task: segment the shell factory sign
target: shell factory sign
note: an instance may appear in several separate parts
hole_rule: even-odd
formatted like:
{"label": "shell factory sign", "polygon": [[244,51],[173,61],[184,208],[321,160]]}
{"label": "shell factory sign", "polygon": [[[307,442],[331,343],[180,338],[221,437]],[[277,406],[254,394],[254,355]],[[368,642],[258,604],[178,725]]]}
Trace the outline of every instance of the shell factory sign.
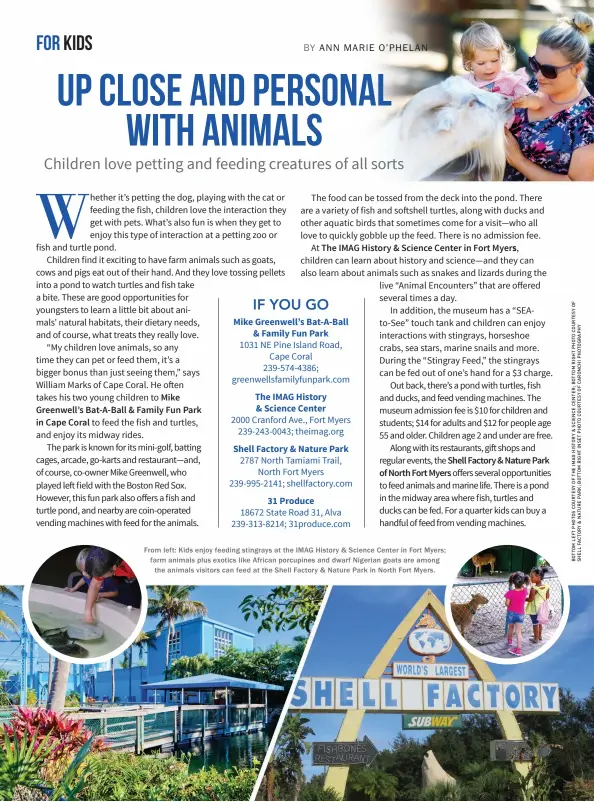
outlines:
{"label": "shell factory sign", "polygon": [[313,712],[336,712],[352,710],[362,710],[366,712],[431,713],[473,713],[505,711],[535,713],[559,713],[559,685],[554,683],[463,680],[334,678],[326,677],[303,677],[297,683],[291,703],[292,709]]}
{"label": "shell factory sign", "polygon": [[486,681],[470,678],[469,666],[464,663],[436,662],[453,648],[452,636],[444,629],[439,628],[433,616],[427,611],[408,635],[407,644],[410,651],[422,659],[416,662],[394,661],[389,669],[390,678],[303,677],[297,683],[291,703],[293,709],[314,712],[333,712],[355,710],[371,712],[425,713],[430,714],[488,713],[503,711],[535,713],[559,713],[559,686],[555,683]]}

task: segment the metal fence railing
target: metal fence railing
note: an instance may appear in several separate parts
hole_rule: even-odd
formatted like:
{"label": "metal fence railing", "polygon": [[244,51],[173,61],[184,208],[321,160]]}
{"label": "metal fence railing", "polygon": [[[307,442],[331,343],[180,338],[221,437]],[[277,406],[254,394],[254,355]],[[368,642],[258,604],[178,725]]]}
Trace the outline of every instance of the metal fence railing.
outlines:
{"label": "metal fence railing", "polygon": [[[486,645],[501,640],[505,633],[505,620],[506,616],[505,595],[509,588],[508,582],[504,580],[480,581],[475,584],[468,582],[452,586],[450,602],[454,604],[465,604],[471,601],[473,596],[480,595],[487,599],[487,603],[480,605],[465,633],[466,640],[476,646]],[[546,580],[550,590],[550,604],[552,611],[552,615],[547,626],[547,631],[557,628],[560,624],[564,606],[563,588],[557,576]],[[529,615],[525,615],[523,630],[528,637],[532,632],[532,623]]]}
{"label": "metal fence railing", "polygon": [[[168,743],[174,746],[181,741],[212,736],[213,731],[229,733],[240,728],[245,731],[263,726],[266,718],[265,705],[230,705],[227,710],[228,719],[226,728],[225,706],[160,706],[113,709],[98,711],[82,711],[73,715],[83,720],[85,728],[111,748],[139,752]],[[0,726],[9,722],[14,708],[0,709]]]}
{"label": "metal fence railing", "polygon": [[176,710],[170,710],[150,714],[143,716],[144,730],[144,740],[149,741],[173,735],[175,728],[175,719],[177,712]]}

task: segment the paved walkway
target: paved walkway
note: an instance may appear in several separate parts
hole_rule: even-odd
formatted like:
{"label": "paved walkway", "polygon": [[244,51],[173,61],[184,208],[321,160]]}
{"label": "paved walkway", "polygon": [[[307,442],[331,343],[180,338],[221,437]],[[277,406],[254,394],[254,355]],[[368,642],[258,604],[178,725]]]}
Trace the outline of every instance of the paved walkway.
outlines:
{"label": "paved walkway", "polygon": [[[493,643],[475,646],[488,657],[495,657],[509,659],[511,662],[517,658],[508,652],[508,645],[506,637],[502,637],[500,640]],[[532,644],[527,637],[524,637],[522,652],[523,655],[530,654],[538,651],[546,642],[552,638],[557,628],[543,627],[543,641],[539,644]]]}

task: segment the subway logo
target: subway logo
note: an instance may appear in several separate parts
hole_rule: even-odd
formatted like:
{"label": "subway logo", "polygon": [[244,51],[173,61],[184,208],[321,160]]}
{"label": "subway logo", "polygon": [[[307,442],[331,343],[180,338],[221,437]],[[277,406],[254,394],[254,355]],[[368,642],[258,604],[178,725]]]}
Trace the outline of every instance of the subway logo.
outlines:
{"label": "subway logo", "polygon": [[402,727],[404,730],[423,729],[461,728],[462,724],[462,719],[460,715],[412,715],[404,714],[402,718]]}

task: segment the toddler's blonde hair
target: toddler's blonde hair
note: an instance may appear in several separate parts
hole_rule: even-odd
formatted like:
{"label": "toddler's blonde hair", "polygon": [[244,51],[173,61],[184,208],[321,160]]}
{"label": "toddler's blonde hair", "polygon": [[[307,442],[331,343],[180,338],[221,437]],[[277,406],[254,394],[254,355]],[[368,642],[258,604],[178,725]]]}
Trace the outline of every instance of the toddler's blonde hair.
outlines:
{"label": "toddler's blonde hair", "polygon": [[76,559],[76,566],[79,571],[84,572],[85,570],[85,565],[86,559],[92,548],[83,548],[79,553]]}
{"label": "toddler's blonde hair", "polygon": [[470,26],[463,34],[460,41],[460,47],[464,70],[471,71],[470,62],[473,60],[477,50],[481,49],[486,50],[495,50],[499,53],[502,65],[504,64],[507,56],[513,54],[514,49],[504,41],[498,29],[488,23],[482,22],[473,22]]}

